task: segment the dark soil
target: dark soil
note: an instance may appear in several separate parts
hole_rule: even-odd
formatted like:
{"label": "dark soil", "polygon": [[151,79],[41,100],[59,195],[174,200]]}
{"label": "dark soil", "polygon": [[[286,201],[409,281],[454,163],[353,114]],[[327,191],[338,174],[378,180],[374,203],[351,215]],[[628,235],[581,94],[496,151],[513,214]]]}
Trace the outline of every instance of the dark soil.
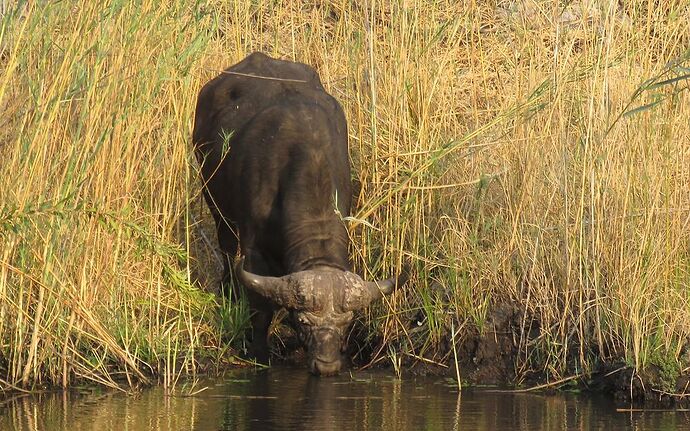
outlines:
{"label": "dark soil", "polygon": [[655,366],[650,366],[637,374],[633,368],[621,365],[617,366],[607,365],[591,376],[587,386],[590,390],[602,392],[612,395],[617,402],[621,404],[639,406],[643,405],[647,408],[690,408],[690,376],[686,374],[677,377],[673,388],[666,388],[669,384],[662,376],[661,370]]}
{"label": "dark soil", "polygon": [[[652,366],[638,373],[633,368],[620,363],[603,364],[594,372],[588,375],[580,375],[575,371],[571,372],[573,377],[554,381],[543,370],[518,370],[519,347],[524,323],[527,340],[532,339],[538,334],[538,321],[526,325],[521,311],[515,306],[499,306],[490,313],[482,330],[475,328],[465,331],[456,344],[456,350],[460,374],[463,386],[485,387],[489,386],[522,392],[533,390],[544,391],[554,391],[563,389],[596,392],[609,394],[620,405],[649,408],[690,408],[690,374],[686,373],[677,378],[675,384],[670,384],[658,367]],[[380,348],[382,340],[365,340],[367,328],[354,326],[349,342],[350,348],[349,357],[353,359],[353,368],[392,367],[389,360],[375,360],[387,352]],[[437,375],[455,379],[456,373],[452,344],[449,336],[440,350],[446,350],[442,361],[428,362],[408,357],[403,358],[401,370],[404,375]],[[304,364],[305,355],[292,335],[291,330],[281,331],[278,344],[274,338],[274,362],[300,366]]]}

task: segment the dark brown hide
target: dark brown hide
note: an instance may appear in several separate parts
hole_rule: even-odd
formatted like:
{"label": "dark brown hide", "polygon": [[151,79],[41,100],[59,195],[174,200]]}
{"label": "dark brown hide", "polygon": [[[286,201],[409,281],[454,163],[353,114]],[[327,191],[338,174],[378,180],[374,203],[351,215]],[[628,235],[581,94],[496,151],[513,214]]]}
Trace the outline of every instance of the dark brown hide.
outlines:
{"label": "dark brown hide", "polygon": [[[339,371],[341,362],[339,357],[344,335],[352,319],[352,309],[365,307],[376,297],[381,297],[379,289],[351,272],[347,253],[348,237],[341,216],[349,215],[352,195],[345,118],[339,103],[325,91],[315,71],[305,64],[273,59],[263,54],[255,53],[226,70],[203,87],[198,98],[193,139],[205,186],[204,194],[216,221],[220,246],[226,257],[226,271],[230,272],[230,263],[239,253],[246,258],[236,271],[246,287],[253,313],[252,351],[258,361],[268,361],[267,331],[274,308],[281,305],[290,310],[297,330],[309,354],[311,371],[320,374],[332,374]],[[391,281],[381,282],[385,294],[392,290]]]}

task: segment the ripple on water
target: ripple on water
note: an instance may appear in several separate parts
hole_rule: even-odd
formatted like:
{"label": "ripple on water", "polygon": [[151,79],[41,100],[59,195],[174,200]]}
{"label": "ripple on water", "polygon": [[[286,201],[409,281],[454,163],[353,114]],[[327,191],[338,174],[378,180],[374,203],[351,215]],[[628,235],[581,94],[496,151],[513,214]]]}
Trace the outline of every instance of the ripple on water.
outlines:
{"label": "ripple on water", "polygon": [[239,370],[217,379],[200,381],[193,387],[178,387],[173,395],[166,395],[162,387],[154,387],[133,395],[95,389],[11,397],[3,401],[0,410],[0,430],[45,430],[68,431],[93,430],[305,430],[500,430],[599,430],[690,429],[690,413],[669,411],[617,412],[613,404],[602,397],[570,394],[549,395],[504,393],[481,390],[468,390],[459,395],[454,385],[439,377],[411,377],[400,380],[385,372],[355,372],[332,378],[311,377],[304,369],[277,368],[262,371]]}

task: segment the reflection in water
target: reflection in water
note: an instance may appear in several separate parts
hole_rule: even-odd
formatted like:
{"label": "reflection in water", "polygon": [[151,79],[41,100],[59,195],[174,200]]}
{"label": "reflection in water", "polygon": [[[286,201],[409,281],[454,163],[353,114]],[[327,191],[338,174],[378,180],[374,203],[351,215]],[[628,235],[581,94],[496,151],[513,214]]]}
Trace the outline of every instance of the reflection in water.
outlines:
{"label": "reflection in water", "polygon": [[192,396],[166,396],[162,388],[155,387],[134,395],[127,395],[95,389],[8,398],[0,406],[0,430],[50,430],[69,431],[94,430],[382,430],[560,430],[690,429],[690,415],[682,412],[655,412],[617,413],[613,405],[598,397],[563,394],[547,395],[494,393],[477,390],[464,392],[459,397],[452,384],[439,378],[411,378],[399,380],[388,374],[377,372],[359,372],[334,378],[315,378],[301,369],[276,368],[268,371],[238,371],[223,379],[204,381],[198,387],[209,388]]}

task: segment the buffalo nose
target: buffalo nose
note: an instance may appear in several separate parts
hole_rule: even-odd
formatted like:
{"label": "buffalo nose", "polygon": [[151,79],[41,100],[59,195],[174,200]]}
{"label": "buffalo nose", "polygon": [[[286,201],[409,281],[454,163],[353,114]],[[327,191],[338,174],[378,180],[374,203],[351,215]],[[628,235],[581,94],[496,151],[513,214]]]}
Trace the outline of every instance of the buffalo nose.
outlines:
{"label": "buffalo nose", "polygon": [[337,360],[328,362],[317,360],[319,359],[313,359],[311,365],[311,372],[316,375],[325,376],[330,376],[335,375],[339,373],[341,369],[341,360]]}

